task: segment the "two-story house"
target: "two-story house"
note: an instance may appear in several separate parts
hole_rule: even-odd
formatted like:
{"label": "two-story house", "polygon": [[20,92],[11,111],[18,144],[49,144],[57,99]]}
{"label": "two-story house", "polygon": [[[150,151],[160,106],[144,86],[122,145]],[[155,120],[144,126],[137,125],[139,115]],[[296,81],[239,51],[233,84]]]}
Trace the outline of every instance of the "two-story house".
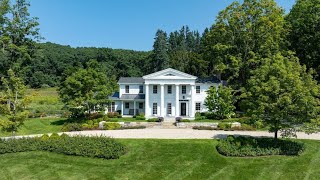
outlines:
{"label": "two-story house", "polygon": [[180,117],[188,119],[194,119],[195,112],[203,112],[208,111],[204,103],[207,94],[206,91],[212,86],[217,86],[222,83],[218,78],[214,77],[208,78],[199,78],[183,72],[170,68],[141,77],[121,77],[118,82],[120,88],[118,92],[113,94],[110,98],[112,102],[111,106],[109,106],[107,111],[111,112],[120,111],[122,115],[126,116],[127,115],[132,116],[141,113],[145,114],[146,118],[157,117],[164,117],[164,119],[169,118]]}

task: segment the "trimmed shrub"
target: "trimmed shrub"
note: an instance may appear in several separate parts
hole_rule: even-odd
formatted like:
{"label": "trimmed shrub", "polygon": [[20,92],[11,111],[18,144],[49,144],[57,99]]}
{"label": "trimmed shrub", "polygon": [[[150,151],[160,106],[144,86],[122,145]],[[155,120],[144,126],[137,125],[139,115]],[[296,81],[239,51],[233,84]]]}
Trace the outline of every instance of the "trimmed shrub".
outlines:
{"label": "trimmed shrub", "polygon": [[49,138],[52,139],[59,139],[61,137],[56,133],[52,133]]}
{"label": "trimmed shrub", "polygon": [[122,118],[122,115],[117,115],[117,118]]}
{"label": "trimmed shrub", "polygon": [[123,130],[126,129],[144,129],[147,127],[145,126],[123,126],[125,127],[121,127],[119,128]]}
{"label": "trimmed shrub", "polygon": [[186,119],[181,119],[180,122],[192,122],[190,120]]}
{"label": "trimmed shrub", "polygon": [[105,137],[88,137],[80,136],[70,137],[66,135],[58,137],[54,134],[54,138],[49,138],[47,139],[42,137],[38,138],[32,138],[12,139],[0,141],[0,154],[20,152],[33,151],[46,151],[53,152],[61,154],[79,156],[94,157],[108,159],[117,159],[127,151],[125,146],[117,141],[113,139]]}
{"label": "trimmed shrub", "polygon": [[146,118],[142,116],[136,116],[136,120],[145,120]]}
{"label": "trimmed shrub", "polygon": [[146,120],[149,122],[158,122],[158,118],[152,118],[150,119]]}
{"label": "trimmed shrub", "polygon": [[67,123],[62,127],[62,131],[64,132],[77,131],[81,131],[82,129],[82,125],[78,123]]}
{"label": "trimmed shrub", "polygon": [[90,120],[101,118],[103,117],[103,114],[101,113],[95,112],[97,113],[86,114],[86,117]]}
{"label": "trimmed shrub", "polygon": [[107,130],[114,130],[122,128],[120,127],[122,126],[118,123],[105,123],[104,125],[104,129]]}
{"label": "trimmed shrub", "polygon": [[236,156],[240,157],[251,156],[256,156],[277,155],[298,155],[303,152],[305,148],[303,143],[290,140],[286,139],[260,138],[246,137],[241,136],[237,137],[229,136],[225,139],[221,139],[216,147],[217,151],[221,154],[227,156]]}
{"label": "trimmed shrub", "polygon": [[218,130],[220,129],[208,126],[194,126],[193,129],[200,130]]}
{"label": "trimmed shrub", "polygon": [[241,127],[234,127],[230,128],[233,130],[246,131],[255,131],[256,129],[255,128],[251,126],[246,124],[242,124]]}
{"label": "trimmed shrub", "polygon": [[107,115],[108,118],[114,118],[114,113],[112,112],[108,112]]}

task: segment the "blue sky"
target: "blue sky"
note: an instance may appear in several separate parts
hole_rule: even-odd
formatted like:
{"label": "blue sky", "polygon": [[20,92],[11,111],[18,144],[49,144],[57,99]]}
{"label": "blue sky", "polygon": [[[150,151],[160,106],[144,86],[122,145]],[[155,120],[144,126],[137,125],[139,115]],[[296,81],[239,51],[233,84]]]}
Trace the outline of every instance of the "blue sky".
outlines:
{"label": "blue sky", "polygon": [[[31,15],[39,18],[41,35],[48,41],[65,45],[70,45],[73,47],[104,47],[139,50],[151,50],[152,48],[155,33],[157,29],[162,29],[168,32],[180,29],[183,25],[187,25],[193,30],[199,30],[201,33],[206,27],[210,27],[213,23],[217,14],[234,0],[30,0],[31,5],[30,10]],[[278,4],[289,11],[296,0],[277,0]]]}

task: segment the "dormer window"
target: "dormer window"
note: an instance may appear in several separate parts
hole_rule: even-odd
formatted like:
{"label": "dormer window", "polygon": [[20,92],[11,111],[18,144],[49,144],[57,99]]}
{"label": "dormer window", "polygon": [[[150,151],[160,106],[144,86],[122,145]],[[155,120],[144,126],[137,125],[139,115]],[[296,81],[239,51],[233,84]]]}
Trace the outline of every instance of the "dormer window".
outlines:
{"label": "dormer window", "polygon": [[125,88],[125,93],[129,93],[129,85],[126,85]]}

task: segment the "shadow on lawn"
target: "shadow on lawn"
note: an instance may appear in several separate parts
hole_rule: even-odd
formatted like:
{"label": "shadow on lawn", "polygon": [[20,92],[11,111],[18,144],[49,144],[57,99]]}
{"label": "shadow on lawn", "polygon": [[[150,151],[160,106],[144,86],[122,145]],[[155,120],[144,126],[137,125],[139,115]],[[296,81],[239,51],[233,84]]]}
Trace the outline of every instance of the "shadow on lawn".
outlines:
{"label": "shadow on lawn", "polygon": [[50,125],[62,125],[66,123],[68,121],[63,119],[62,120],[58,120],[50,123]]}
{"label": "shadow on lawn", "polygon": [[[211,138],[218,139],[225,139],[229,136],[240,137],[238,136],[247,137],[253,137],[249,135],[235,134],[230,135],[232,134],[217,134],[215,135]],[[265,136],[254,136],[257,138],[269,138],[271,137]]]}

